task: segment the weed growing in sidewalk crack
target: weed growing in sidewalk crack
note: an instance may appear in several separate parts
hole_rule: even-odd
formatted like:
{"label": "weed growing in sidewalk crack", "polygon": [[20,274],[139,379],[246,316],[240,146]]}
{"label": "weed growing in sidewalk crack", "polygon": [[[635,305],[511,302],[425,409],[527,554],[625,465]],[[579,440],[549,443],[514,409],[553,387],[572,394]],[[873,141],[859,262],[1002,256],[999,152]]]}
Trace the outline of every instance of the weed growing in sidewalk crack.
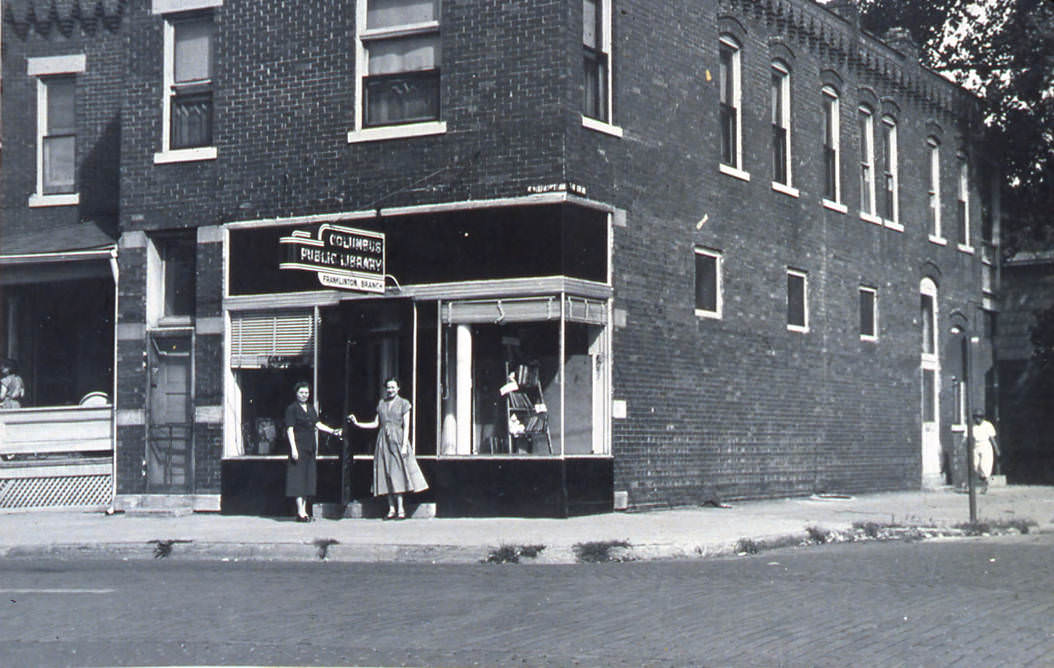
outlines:
{"label": "weed growing in sidewalk crack", "polygon": [[488,556],[482,563],[520,563],[520,557],[535,558],[545,549],[545,545],[523,545],[503,544],[496,549],[491,551]]}
{"label": "weed growing in sidewalk crack", "polygon": [[313,543],[316,547],[318,551],[318,558],[321,560],[325,560],[328,555],[328,550],[331,545],[340,544],[338,540],[330,538],[320,538],[314,540]]}
{"label": "weed growing in sidewalk crack", "polygon": [[168,558],[172,553],[174,544],[179,543],[189,543],[193,541],[185,539],[171,539],[167,540],[155,539],[147,542],[155,545],[154,553],[153,555],[155,559],[160,558]]}
{"label": "weed growing in sidewalk crack", "polygon": [[[596,563],[616,561],[628,561],[632,559],[623,552],[630,547],[630,542],[623,540],[611,540],[607,541],[595,541],[575,544],[573,548],[577,562]],[[616,549],[622,552],[613,554]]]}
{"label": "weed growing in sidewalk crack", "polygon": [[961,530],[965,536],[978,536],[995,533],[1009,533],[1015,531],[1022,534],[1028,534],[1032,527],[1038,526],[1038,523],[1033,520],[1027,519],[1014,519],[1010,520],[986,521],[969,522],[957,524],[954,528]]}
{"label": "weed growing in sidewalk crack", "polygon": [[816,526],[810,526],[805,529],[810,542],[816,544],[823,544],[827,543],[831,536],[831,532],[829,530]]}

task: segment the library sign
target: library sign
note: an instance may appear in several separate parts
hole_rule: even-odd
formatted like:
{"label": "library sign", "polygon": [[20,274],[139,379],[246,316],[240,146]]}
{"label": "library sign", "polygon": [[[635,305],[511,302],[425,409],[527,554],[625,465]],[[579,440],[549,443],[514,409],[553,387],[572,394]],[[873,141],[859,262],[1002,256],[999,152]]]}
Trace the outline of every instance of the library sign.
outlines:
{"label": "library sign", "polygon": [[279,240],[284,250],[283,260],[279,265],[279,269],[308,271],[316,274],[321,285],[327,287],[366,292],[384,293],[386,248],[384,233],[345,227],[326,223],[319,226],[315,236],[306,231],[297,230]]}

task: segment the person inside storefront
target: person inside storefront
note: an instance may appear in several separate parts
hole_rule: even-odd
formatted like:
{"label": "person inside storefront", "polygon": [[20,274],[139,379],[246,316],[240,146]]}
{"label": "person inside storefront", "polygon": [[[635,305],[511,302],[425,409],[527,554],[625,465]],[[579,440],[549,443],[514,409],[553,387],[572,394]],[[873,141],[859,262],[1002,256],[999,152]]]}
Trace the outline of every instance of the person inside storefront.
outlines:
{"label": "person inside storefront", "polygon": [[21,407],[21,401],[25,393],[25,387],[21,378],[17,373],[17,366],[13,359],[5,358],[0,363],[0,409],[16,409]]}
{"label": "person inside storefront", "polygon": [[317,479],[316,454],[317,448],[316,430],[335,435],[340,437],[341,430],[322,423],[313,405],[308,402],[310,398],[310,385],[306,382],[298,382],[295,387],[296,400],[287,407],[285,415],[286,431],[290,448],[290,452],[286,478],[286,496],[296,498],[296,521],[307,522],[311,519],[307,510],[307,499],[316,495]]}
{"label": "person inside storefront", "polygon": [[374,468],[373,491],[375,496],[387,496],[389,508],[386,519],[405,519],[404,494],[420,492],[429,488],[416,461],[409,439],[410,427],[411,403],[399,395],[400,386],[397,379],[389,378],[385,384],[385,394],[378,404],[376,418],[368,423],[360,422],[354,414],[347,416],[354,426],[365,429],[379,428],[374,455]]}

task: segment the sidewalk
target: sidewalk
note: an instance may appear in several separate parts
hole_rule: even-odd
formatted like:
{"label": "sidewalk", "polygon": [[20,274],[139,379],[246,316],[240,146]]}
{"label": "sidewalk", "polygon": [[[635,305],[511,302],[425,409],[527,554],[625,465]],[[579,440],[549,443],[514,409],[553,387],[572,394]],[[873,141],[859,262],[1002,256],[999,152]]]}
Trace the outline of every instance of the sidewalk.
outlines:
{"label": "sidewalk", "polygon": [[[805,537],[808,526],[841,531],[865,521],[947,528],[968,521],[968,496],[949,490],[926,492],[897,492],[836,499],[803,498],[735,503],[732,508],[693,507],[558,519],[415,519],[393,522],[370,519],[320,519],[306,525],[283,519],[205,514],[176,515],[87,513],[72,511],[33,512],[0,514],[0,558],[103,558],[150,559],[165,551],[171,559],[277,560],[316,561],[323,555],[330,561],[399,561],[443,563],[478,563],[502,545],[545,545],[538,557],[522,559],[532,563],[575,563],[574,545],[591,541],[627,541],[633,559],[688,558],[733,554],[739,539],[761,540],[794,535]],[[980,521],[1035,520],[1042,532],[1054,532],[1054,487],[1014,486],[995,488],[978,497],[978,517]]]}

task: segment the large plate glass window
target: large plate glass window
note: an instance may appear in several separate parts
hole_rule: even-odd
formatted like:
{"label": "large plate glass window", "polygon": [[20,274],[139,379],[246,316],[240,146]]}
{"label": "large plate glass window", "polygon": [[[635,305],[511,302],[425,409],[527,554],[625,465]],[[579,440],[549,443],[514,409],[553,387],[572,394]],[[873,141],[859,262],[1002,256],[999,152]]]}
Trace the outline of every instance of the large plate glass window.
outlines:
{"label": "large plate glass window", "polygon": [[548,456],[606,454],[607,440],[609,367],[606,338],[606,305],[599,300],[554,296],[545,297],[451,302],[441,306],[439,452],[440,456]]}

